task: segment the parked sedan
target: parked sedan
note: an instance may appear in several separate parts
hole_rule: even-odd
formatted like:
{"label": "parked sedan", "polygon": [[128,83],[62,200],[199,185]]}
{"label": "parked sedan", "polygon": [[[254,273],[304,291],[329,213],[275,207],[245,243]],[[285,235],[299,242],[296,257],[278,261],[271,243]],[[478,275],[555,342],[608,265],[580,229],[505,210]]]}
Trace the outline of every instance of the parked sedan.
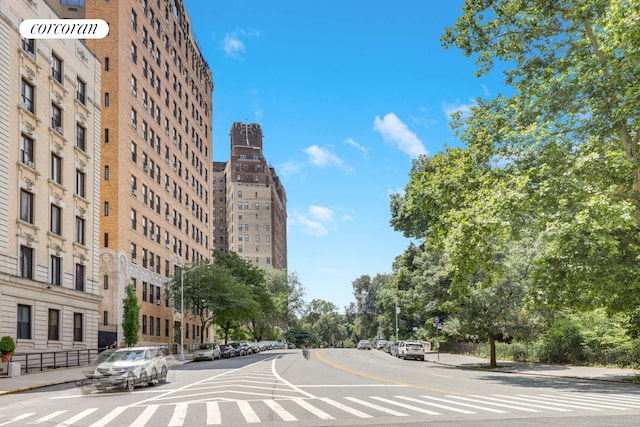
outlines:
{"label": "parked sedan", "polygon": [[360,340],[357,345],[357,349],[360,350],[360,349],[367,350],[371,350],[371,345],[369,340]]}
{"label": "parked sedan", "polygon": [[200,345],[198,349],[194,352],[193,361],[201,360],[213,360],[221,358],[221,350],[218,344],[212,343],[206,343]]}
{"label": "parked sedan", "polygon": [[402,342],[398,347],[398,356],[404,360],[409,358],[424,361],[424,348],[422,344],[418,342]]}
{"label": "parked sedan", "polygon": [[223,345],[221,348],[221,357],[224,358],[228,358],[235,357],[235,349],[230,345]]}
{"label": "parked sedan", "polygon": [[112,353],[105,361],[98,365],[93,376],[93,382],[97,389],[101,390],[121,388],[133,391],[136,385],[153,385],[157,382],[162,383],[166,382],[168,367],[166,360],[163,355],[162,349],[154,347],[133,347],[127,348],[119,349]]}
{"label": "parked sedan", "polygon": [[395,341],[389,345],[389,354],[393,356],[398,357],[398,347],[401,342],[399,341]]}

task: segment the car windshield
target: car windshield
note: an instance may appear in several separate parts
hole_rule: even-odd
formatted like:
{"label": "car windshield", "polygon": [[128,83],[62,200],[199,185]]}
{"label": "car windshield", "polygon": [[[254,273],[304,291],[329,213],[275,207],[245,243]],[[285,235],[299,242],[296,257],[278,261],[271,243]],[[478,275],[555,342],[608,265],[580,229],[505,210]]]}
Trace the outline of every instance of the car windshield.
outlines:
{"label": "car windshield", "polygon": [[211,349],[213,348],[213,344],[204,344],[200,345],[199,349],[202,350],[206,350]]}
{"label": "car windshield", "polygon": [[408,342],[407,347],[412,347],[421,348],[422,346],[421,344],[415,343],[409,343]]}
{"label": "car windshield", "polygon": [[142,359],[144,356],[144,350],[125,350],[123,351],[117,351],[112,354],[107,360],[107,361],[111,362],[127,360],[133,360]]}

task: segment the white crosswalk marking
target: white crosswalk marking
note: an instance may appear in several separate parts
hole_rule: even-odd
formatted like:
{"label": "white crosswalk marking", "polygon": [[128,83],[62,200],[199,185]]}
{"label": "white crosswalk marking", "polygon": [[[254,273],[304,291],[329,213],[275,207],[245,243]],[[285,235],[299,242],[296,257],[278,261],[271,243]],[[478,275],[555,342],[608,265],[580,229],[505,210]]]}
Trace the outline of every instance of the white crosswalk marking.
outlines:
{"label": "white crosswalk marking", "polygon": [[[607,402],[611,402],[617,406],[622,406],[627,407],[636,408],[640,407],[640,400],[636,399],[634,401],[607,396],[581,396],[582,400],[589,402],[597,402],[599,403],[604,401]],[[563,395],[562,393],[559,395]]]}
{"label": "white crosswalk marking", "polygon": [[67,412],[66,410],[60,410],[52,413],[46,416],[42,417],[38,419],[34,422],[31,424],[37,424],[45,422],[50,420],[54,418]]}
{"label": "white crosswalk marking", "polygon": [[[569,409],[559,408],[544,406],[539,404],[535,404],[527,403],[517,402],[518,407],[519,406],[534,407],[532,408],[546,409],[555,411],[566,412],[571,412]],[[475,397],[480,397],[483,399],[487,400],[491,400],[500,402],[504,402],[506,400],[504,399],[499,399],[494,397],[484,396],[472,396]]]}
{"label": "white crosswalk marking", "polygon": [[73,425],[77,423],[78,421],[99,409],[97,408],[89,408],[72,417],[56,425],[56,427],[61,427]]}
{"label": "white crosswalk marking", "polygon": [[123,412],[128,408],[123,406],[121,407],[117,407],[114,409],[101,419],[95,423],[90,426],[91,427],[103,427],[105,426],[115,419]]}
{"label": "white crosswalk marking", "polygon": [[594,410],[598,411],[599,409],[596,408],[582,407],[578,405],[571,405],[547,401],[536,396],[532,396],[520,397],[521,395],[517,396],[499,395],[495,395],[497,396],[513,400],[516,400],[528,402],[535,402],[539,404],[542,404],[561,407],[576,409],[583,409]]}
{"label": "white crosswalk marking", "polygon": [[297,421],[298,419],[282,407],[279,403],[274,400],[265,400],[264,403],[275,413],[284,421]]}
{"label": "white crosswalk marking", "polygon": [[157,405],[149,405],[138,417],[129,427],[144,427],[149,420],[157,410],[159,406]]}
{"label": "white crosswalk marking", "polygon": [[572,402],[579,403],[588,403],[591,407],[608,409],[625,410],[630,409],[623,406],[615,404],[597,404],[590,402],[585,402],[581,397],[571,396],[555,396],[553,400],[558,401],[572,403]]}
{"label": "white crosswalk marking", "polygon": [[409,415],[398,411],[367,402],[354,397],[344,397],[348,400],[379,411],[386,413],[390,415],[399,416],[409,416]]}
{"label": "white crosswalk marking", "polygon": [[221,413],[217,402],[206,402],[206,409],[207,413],[206,424],[209,425],[218,425],[222,423],[221,418]]}
{"label": "white crosswalk marking", "polygon": [[[592,406],[585,406],[564,400],[560,399],[556,396],[552,397],[554,398],[543,396],[537,396],[533,397],[529,397],[531,399],[540,401],[545,402],[548,404],[558,405],[561,406],[570,407],[578,409],[583,409],[597,411],[601,410]],[[517,395],[523,397],[527,397],[526,395]]]}
{"label": "white crosswalk marking", "polygon": [[360,418],[372,418],[372,416],[363,412],[345,405],[335,401],[328,398],[321,398],[320,400],[326,403],[342,410],[356,416]]}
{"label": "white crosswalk marking", "polygon": [[402,407],[403,408],[408,409],[425,414],[432,415],[441,415],[440,413],[421,408],[411,405],[406,404],[401,402],[397,402],[392,400],[377,396],[373,396],[370,398],[380,401],[393,405]]}
{"label": "white crosswalk marking", "polygon": [[298,398],[294,398],[292,401],[315,415],[319,418],[325,420],[330,420],[335,418],[319,409],[302,399]]}
{"label": "white crosswalk marking", "polygon": [[[498,413],[508,413],[505,411],[499,410],[491,408],[481,407],[481,406],[464,403],[459,402],[455,402],[455,403],[445,399],[432,397],[433,396],[424,396],[423,394],[422,398],[438,401],[448,403],[450,404],[453,403],[456,405],[472,408],[480,410],[484,410],[489,412]],[[449,397],[453,397],[451,396],[446,396]]]}
{"label": "white crosswalk marking", "polygon": [[257,423],[262,422],[258,416],[247,401],[236,401],[237,404],[241,412],[247,423]]}
{"label": "white crosswalk marking", "polygon": [[469,411],[449,406],[439,404],[435,403],[404,396],[396,396],[394,397],[413,402],[440,408],[449,410],[460,413],[467,414],[474,414],[477,412]]}
{"label": "white crosswalk marking", "polygon": [[177,427],[183,425],[187,414],[188,404],[187,402],[181,402],[177,403],[172,417],[168,425],[170,427]]}
{"label": "white crosswalk marking", "polygon": [[452,398],[460,400],[483,404],[487,405],[491,405],[501,407],[512,409],[516,409],[527,412],[539,412],[534,409],[525,408],[507,404],[501,403],[496,403],[483,401],[476,398],[474,399],[468,397],[456,396],[449,396]]}
{"label": "white crosswalk marking", "polygon": [[26,413],[15,417],[6,422],[0,423],[0,427],[1,426],[9,424],[22,420],[31,416],[35,414],[33,413]]}

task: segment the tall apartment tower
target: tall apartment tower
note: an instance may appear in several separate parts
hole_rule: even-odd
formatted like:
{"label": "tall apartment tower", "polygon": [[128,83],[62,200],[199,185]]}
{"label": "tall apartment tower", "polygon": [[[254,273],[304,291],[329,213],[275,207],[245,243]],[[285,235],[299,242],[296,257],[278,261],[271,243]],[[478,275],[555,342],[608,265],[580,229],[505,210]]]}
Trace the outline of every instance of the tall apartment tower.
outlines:
{"label": "tall apartment tower", "polygon": [[227,162],[214,161],[212,168],[212,221],[212,249],[221,251],[227,253],[229,249],[228,233],[226,227],[226,198],[227,194],[225,173]]}
{"label": "tall apartment tower", "polygon": [[95,348],[98,342],[99,302],[99,233],[98,224],[100,213],[100,105],[101,63],[81,40],[29,39],[20,38],[19,25],[25,19],[56,18],[55,12],[44,3],[33,1],[3,1],[0,10],[0,330],[0,336],[9,335],[15,338],[18,352],[35,352]]}
{"label": "tall apartment tower", "polygon": [[[100,345],[122,340],[122,303],[127,285],[135,285],[142,308],[139,342],[149,344],[180,342],[180,312],[175,310],[166,287],[173,276],[175,267],[211,258],[210,223],[211,204],[209,180],[212,150],[212,73],[194,38],[189,17],[181,0],[118,0],[86,2],[86,17],[108,21],[110,29],[108,37],[87,42],[103,63],[101,103],[102,107],[101,135],[100,260],[100,290],[104,298],[100,306]],[[210,336],[210,330],[201,331],[199,323],[192,318],[185,318],[185,344],[192,344]]]}
{"label": "tall apartment tower", "polygon": [[287,269],[286,202],[286,192],[274,168],[268,165],[262,150],[263,134],[259,124],[244,124],[236,121],[231,128],[230,137],[230,158],[226,165],[225,173],[226,193],[226,215],[227,247],[256,266],[270,266],[277,269]]}

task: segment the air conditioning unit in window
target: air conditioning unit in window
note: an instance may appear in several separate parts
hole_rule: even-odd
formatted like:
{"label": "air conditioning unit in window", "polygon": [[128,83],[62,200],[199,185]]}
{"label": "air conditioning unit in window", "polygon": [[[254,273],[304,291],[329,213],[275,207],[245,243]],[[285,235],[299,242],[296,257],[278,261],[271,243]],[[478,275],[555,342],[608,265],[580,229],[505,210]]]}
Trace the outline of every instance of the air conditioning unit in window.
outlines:
{"label": "air conditioning unit in window", "polygon": [[169,220],[170,217],[169,214],[166,214],[165,217],[166,220]]}
{"label": "air conditioning unit in window", "polygon": [[25,165],[33,169],[35,166],[34,167],[34,162],[30,160],[27,160],[23,163],[25,163]]}
{"label": "air conditioning unit in window", "polygon": [[165,243],[165,248],[169,249],[170,247],[169,243]]}
{"label": "air conditioning unit in window", "polygon": [[161,305],[161,300],[156,300],[156,304],[159,305]]}
{"label": "air conditioning unit in window", "polygon": [[137,259],[136,258],[132,258],[131,262],[134,264],[137,264]]}
{"label": "air conditioning unit in window", "polygon": [[131,194],[135,196],[137,195],[137,191],[134,187],[134,189],[132,189]]}
{"label": "air conditioning unit in window", "polygon": [[61,126],[56,126],[55,128],[56,132],[57,132],[62,135],[64,134],[63,129]]}
{"label": "air conditioning unit in window", "polygon": [[170,187],[168,184],[166,185],[165,186],[166,191],[170,191]]}
{"label": "air conditioning unit in window", "polygon": [[155,235],[154,233],[150,233],[150,239],[155,240]]}
{"label": "air conditioning unit in window", "polygon": [[149,171],[149,167],[148,164],[144,163],[146,164],[143,164],[143,169],[146,173],[147,172]]}

